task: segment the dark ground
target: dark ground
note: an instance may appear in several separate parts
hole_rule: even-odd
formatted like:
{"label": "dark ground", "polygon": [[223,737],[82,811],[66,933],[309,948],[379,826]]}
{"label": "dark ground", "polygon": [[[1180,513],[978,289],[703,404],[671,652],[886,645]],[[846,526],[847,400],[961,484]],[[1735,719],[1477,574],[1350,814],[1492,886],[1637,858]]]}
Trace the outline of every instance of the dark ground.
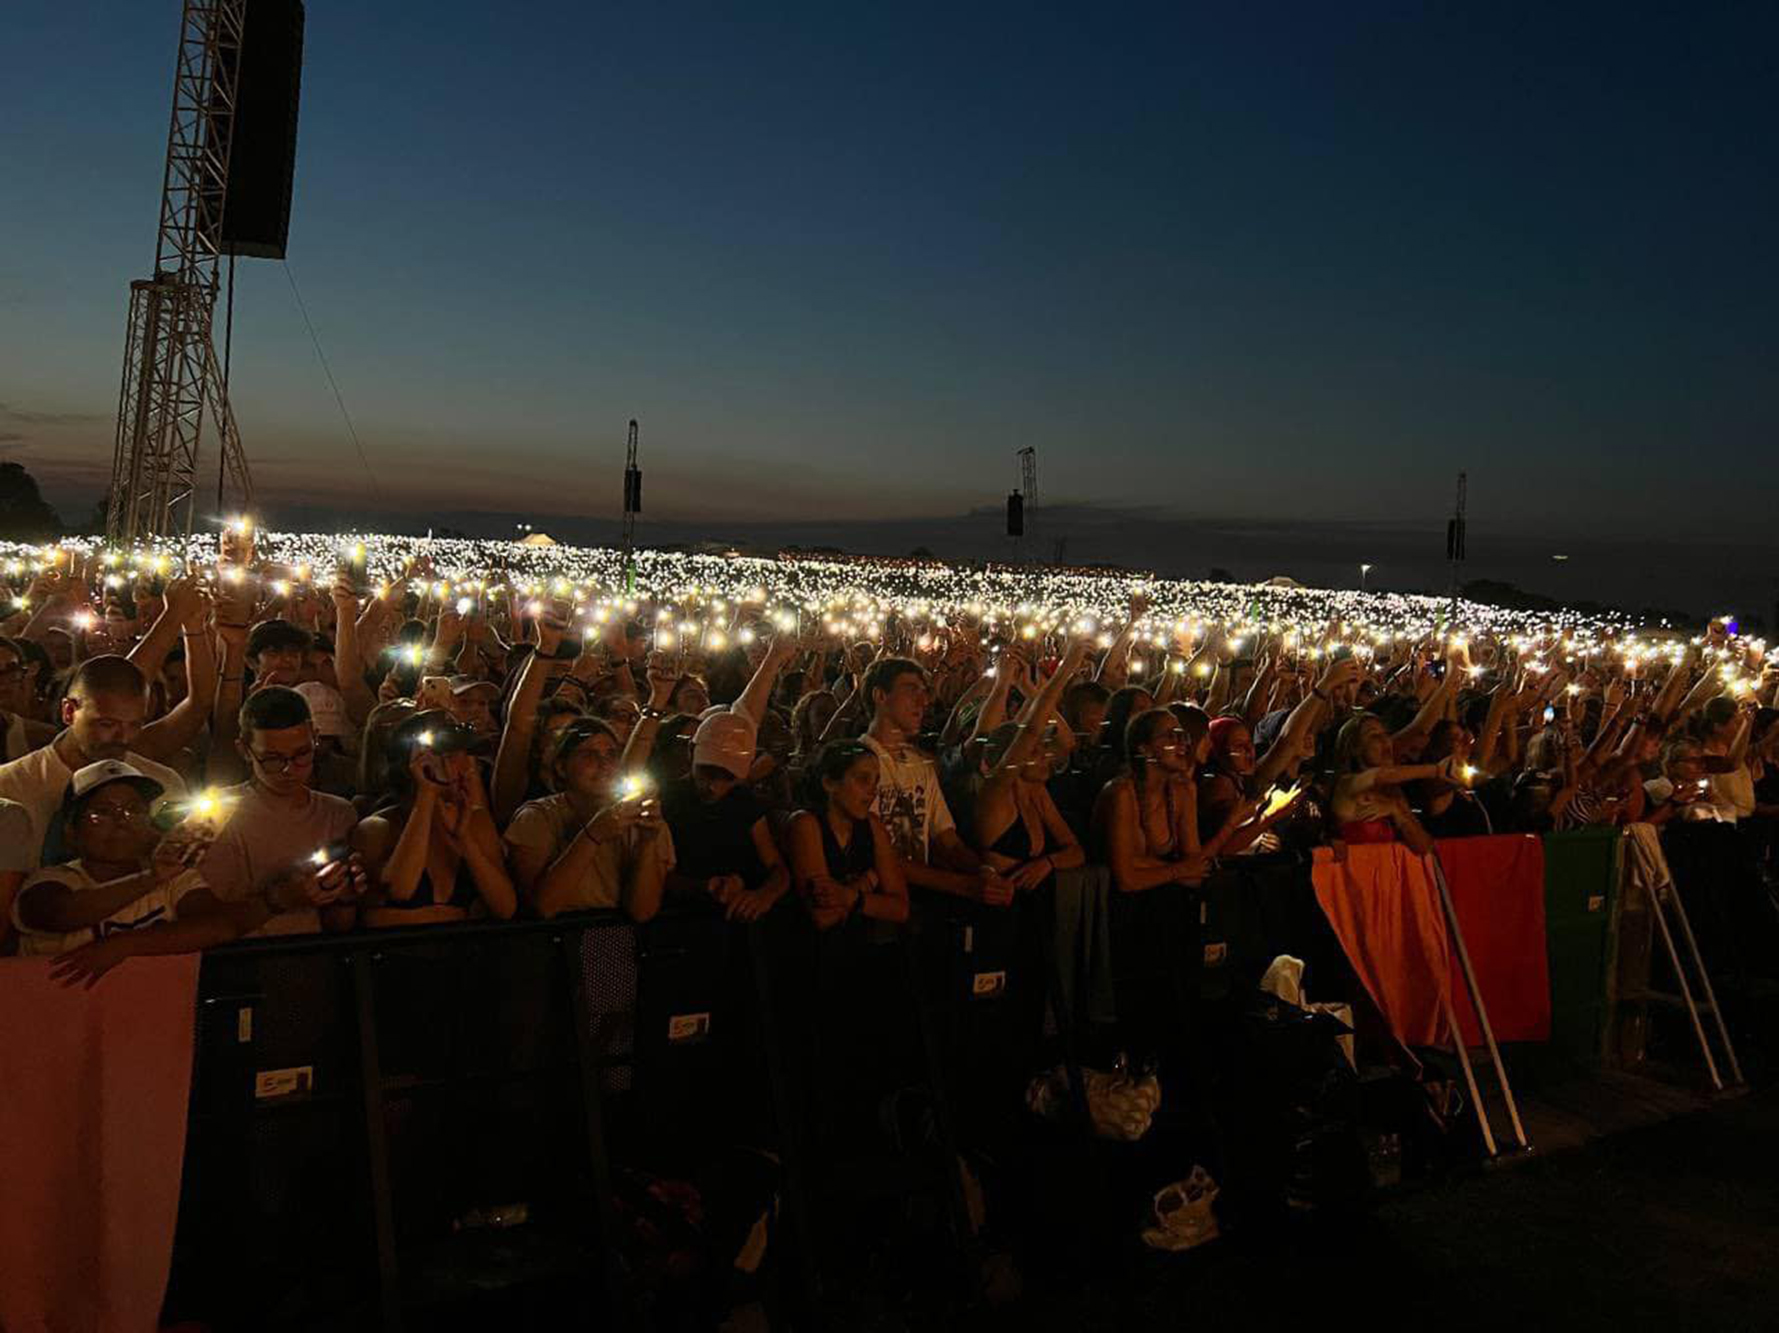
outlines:
{"label": "dark ground", "polygon": [[1599,1139],[1581,1147],[1512,1162],[1389,1199],[1364,1217],[1336,1229],[1306,1230],[1263,1241],[1228,1235],[1184,1256],[1133,1255],[1128,1272],[1077,1291],[1034,1298],[954,1324],[969,1328],[1139,1330],[1220,1327],[1319,1329],[1335,1326],[1412,1327],[1431,1331],[1581,1329],[1779,1329],[1779,1089],[1769,1089],[1664,1123]]}

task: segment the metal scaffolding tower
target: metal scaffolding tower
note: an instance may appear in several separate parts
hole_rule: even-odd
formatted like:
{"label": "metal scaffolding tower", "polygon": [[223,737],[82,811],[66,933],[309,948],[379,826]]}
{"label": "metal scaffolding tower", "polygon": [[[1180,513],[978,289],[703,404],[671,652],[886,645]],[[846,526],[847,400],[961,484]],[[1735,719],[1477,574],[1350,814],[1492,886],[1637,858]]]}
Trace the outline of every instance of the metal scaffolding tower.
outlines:
{"label": "metal scaffolding tower", "polygon": [[153,278],[132,282],[107,527],[108,539],[121,543],[191,533],[196,515],[199,459],[206,410],[212,418],[220,442],[222,470],[237,505],[251,504],[251,480],[213,342],[212,321],[220,280],[221,233],[247,0],[184,0]]}

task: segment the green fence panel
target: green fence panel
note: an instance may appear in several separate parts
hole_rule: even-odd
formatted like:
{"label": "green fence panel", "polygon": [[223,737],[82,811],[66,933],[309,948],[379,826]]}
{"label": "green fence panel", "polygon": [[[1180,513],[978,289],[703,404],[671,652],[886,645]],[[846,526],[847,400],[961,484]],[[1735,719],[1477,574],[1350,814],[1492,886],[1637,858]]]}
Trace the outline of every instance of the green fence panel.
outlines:
{"label": "green fence panel", "polygon": [[1544,840],[1547,945],[1552,1007],[1551,1044],[1560,1054],[1590,1063],[1598,1059],[1605,1006],[1605,971],[1608,954],[1608,930],[1619,882],[1621,836],[1617,828],[1591,828],[1547,835]]}

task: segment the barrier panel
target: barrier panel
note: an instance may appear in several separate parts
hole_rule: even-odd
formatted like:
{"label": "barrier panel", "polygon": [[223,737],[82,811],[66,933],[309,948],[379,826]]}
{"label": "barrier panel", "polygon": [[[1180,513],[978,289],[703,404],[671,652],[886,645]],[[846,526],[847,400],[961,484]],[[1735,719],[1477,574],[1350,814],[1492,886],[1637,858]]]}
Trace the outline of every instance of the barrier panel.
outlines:
{"label": "barrier panel", "polygon": [[1589,1063],[1599,1060],[1605,1019],[1611,924],[1616,911],[1622,873],[1622,833],[1615,827],[1597,827],[1544,835],[1544,902],[1550,987],[1550,1043],[1554,1051],[1574,1061]]}
{"label": "barrier panel", "polygon": [[[1361,990],[1299,855],[1233,859],[1199,885],[1120,895],[1089,873],[1071,882],[1066,921],[1047,892],[1009,912],[927,903],[916,943],[875,941],[862,922],[822,937],[794,910],[742,929],[709,914],[670,915],[639,929],[615,915],[243,941],[203,956],[188,1141],[168,1313],[227,1329],[272,1327],[335,1311],[347,1322],[426,1325],[424,1311],[479,1298],[498,1274],[608,1323],[624,1302],[615,1259],[619,1220],[613,1160],[689,1179],[712,1144],[738,1141],[776,1149],[790,1223],[809,1228],[799,1139],[832,1131],[825,1111],[857,1110],[886,1083],[926,1081],[946,1155],[955,1143],[948,1101],[1017,1116],[1006,1091],[1055,1061],[1083,1031],[1106,1036],[1134,1058],[1192,1049],[1194,1025],[1230,1011],[1281,952],[1306,959],[1306,990],[1314,1001],[1353,999]],[[1608,932],[1621,864],[1617,830],[1584,830],[1543,839],[1542,901],[1552,1049],[1596,1059],[1605,1008]],[[1745,862],[1732,828],[1670,830],[1681,890],[1721,916],[1742,880],[1715,886]],[[1499,966],[1524,935],[1465,927],[1491,1012],[1514,1007],[1488,988],[1515,973]],[[1491,911],[1486,875],[1466,888],[1468,858],[1525,838],[1445,844],[1459,914]],[[944,1180],[954,1218],[965,1214],[955,1178]],[[1117,1021],[1103,1028],[1107,970]],[[1735,923],[1712,920],[1716,945]],[[791,1247],[806,1266],[816,1247]],[[501,1313],[522,1312],[508,1291]]]}

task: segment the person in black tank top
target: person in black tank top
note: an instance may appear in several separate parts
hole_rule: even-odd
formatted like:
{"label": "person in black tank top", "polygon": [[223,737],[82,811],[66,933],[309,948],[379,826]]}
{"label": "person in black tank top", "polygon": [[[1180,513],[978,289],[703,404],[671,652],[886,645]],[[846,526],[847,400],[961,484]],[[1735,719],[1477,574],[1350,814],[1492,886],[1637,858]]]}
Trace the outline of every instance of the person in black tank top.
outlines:
{"label": "person in black tank top", "polygon": [[1085,658],[1084,641],[1076,640],[1052,676],[1023,709],[1020,719],[997,728],[989,737],[985,760],[987,768],[973,808],[973,843],[989,864],[1022,892],[1037,888],[1052,878],[1057,870],[1082,866],[1086,857],[1072,829],[1059,811],[1047,787],[1057,761],[1066,750],[1054,726],[1063,689],[1072,680]]}
{"label": "person in black tank top", "polygon": [[819,930],[829,930],[857,917],[895,923],[908,920],[908,895],[900,860],[886,830],[873,812],[880,775],[879,760],[862,742],[847,740],[824,745],[811,772],[808,806],[794,815],[785,831],[794,885]]}

